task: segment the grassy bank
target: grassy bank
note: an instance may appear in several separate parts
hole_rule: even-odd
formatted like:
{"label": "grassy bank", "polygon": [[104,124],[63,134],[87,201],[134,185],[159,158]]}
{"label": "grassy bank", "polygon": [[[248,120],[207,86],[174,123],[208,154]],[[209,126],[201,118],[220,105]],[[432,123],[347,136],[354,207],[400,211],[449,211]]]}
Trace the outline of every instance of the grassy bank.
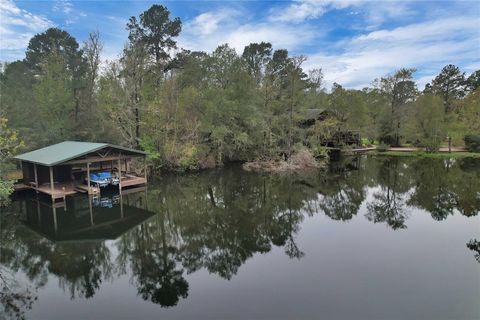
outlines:
{"label": "grassy bank", "polygon": [[389,156],[410,157],[414,157],[437,158],[463,158],[467,157],[476,158],[480,158],[480,153],[468,152],[451,152],[453,153],[443,152],[429,153],[422,151],[387,151],[383,152],[378,152],[372,153],[379,156]]}

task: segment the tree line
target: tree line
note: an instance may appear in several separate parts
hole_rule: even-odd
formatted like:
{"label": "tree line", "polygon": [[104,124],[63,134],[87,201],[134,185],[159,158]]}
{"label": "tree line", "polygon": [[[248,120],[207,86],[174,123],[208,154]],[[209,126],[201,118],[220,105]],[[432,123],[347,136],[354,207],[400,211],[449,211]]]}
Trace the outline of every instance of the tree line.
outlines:
{"label": "tree line", "polygon": [[[323,139],[339,131],[358,130],[366,143],[381,143],[390,145],[417,144],[435,151],[449,135],[455,144],[461,144],[465,135],[480,133],[480,69],[468,76],[456,66],[448,65],[420,92],[414,79],[415,69],[403,68],[372,82],[371,86],[358,90],[345,88],[335,82],[330,91],[326,90],[321,68],[304,70],[305,55],[293,56],[285,49],[274,49],[269,42],[250,43],[240,54],[226,44],[220,45],[212,53],[179,49],[176,39],[183,29],[180,18],[172,18],[168,9],[160,5],[154,5],[138,16],[131,17],[127,24],[128,38],[119,60],[101,62],[102,43],[99,32],[92,32],[84,43],[80,44],[66,31],[54,27],[34,36],[27,47],[25,59],[3,65],[0,76],[1,94],[1,117],[8,120],[8,128],[18,133],[27,150],[66,140],[104,141],[147,150],[154,169],[176,169],[185,170],[212,167],[230,161],[265,160],[287,158],[302,149],[307,149],[315,155],[321,154]],[[328,111],[329,117],[307,128],[297,125],[313,110]]]}

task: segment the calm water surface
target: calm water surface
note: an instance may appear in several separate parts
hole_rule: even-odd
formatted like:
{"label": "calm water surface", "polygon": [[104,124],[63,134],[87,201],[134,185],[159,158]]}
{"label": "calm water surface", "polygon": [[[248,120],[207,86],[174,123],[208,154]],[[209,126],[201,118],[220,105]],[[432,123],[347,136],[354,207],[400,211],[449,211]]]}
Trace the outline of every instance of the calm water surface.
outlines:
{"label": "calm water surface", "polygon": [[331,165],[328,171],[286,175],[250,174],[235,166],[196,174],[165,176],[150,184],[148,189],[120,196],[107,190],[99,201],[90,201],[85,195],[68,199],[66,208],[53,208],[44,199],[28,194],[17,198],[1,215],[1,244],[0,271],[2,276],[0,318],[13,318],[22,314],[28,319],[376,319],[479,319],[480,312],[480,161],[471,159],[455,160],[365,157],[344,159]]}

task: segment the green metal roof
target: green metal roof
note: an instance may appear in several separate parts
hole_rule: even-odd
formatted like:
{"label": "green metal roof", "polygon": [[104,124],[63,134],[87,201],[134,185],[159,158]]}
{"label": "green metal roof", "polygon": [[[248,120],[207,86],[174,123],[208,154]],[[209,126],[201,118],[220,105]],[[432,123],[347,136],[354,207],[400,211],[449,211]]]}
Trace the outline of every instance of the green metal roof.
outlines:
{"label": "green metal roof", "polygon": [[108,147],[114,148],[133,153],[146,154],[145,152],[128,148],[105,143],[80,142],[76,141],[66,141],[15,156],[14,159],[35,163],[47,166],[53,166],[98,150]]}

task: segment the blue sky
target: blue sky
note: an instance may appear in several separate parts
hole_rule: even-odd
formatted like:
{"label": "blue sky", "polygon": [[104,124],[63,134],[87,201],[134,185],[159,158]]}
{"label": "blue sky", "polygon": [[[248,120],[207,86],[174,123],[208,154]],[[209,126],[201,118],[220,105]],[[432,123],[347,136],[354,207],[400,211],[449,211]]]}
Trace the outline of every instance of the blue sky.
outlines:
{"label": "blue sky", "polygon": [[128,18],[133,15],[137,16],[156,2],[169,8],[173,17],[180,17],[183,23],[183,29],[178,41],[180,47],[195,50],[211,51],[220,44],[227,43],[241,53],[244,46],[252,42],[270,41],[276,49],[285,48],[294,55],[304,54],[308,57],[303,69],[322,68],[328,88],[334,81],[351,88],[359,88],[369,85],[373,79],[392,72],[401,67],[412,67],[417,69],[416,78],[420,88],[449,63],[456,64],[468,73],[480,69],[480,1],[367,1],[363,0],[249,1],[166,1],[162,2],[140,1],[24,1],[0,0],[0,61],[10,61],[23,58],[28,41],[33,35],[53,26],[68,30],[81,44],[91,31],[99,30],[104,44],[103,59],[117,59],[127,39],[125,27]]}

